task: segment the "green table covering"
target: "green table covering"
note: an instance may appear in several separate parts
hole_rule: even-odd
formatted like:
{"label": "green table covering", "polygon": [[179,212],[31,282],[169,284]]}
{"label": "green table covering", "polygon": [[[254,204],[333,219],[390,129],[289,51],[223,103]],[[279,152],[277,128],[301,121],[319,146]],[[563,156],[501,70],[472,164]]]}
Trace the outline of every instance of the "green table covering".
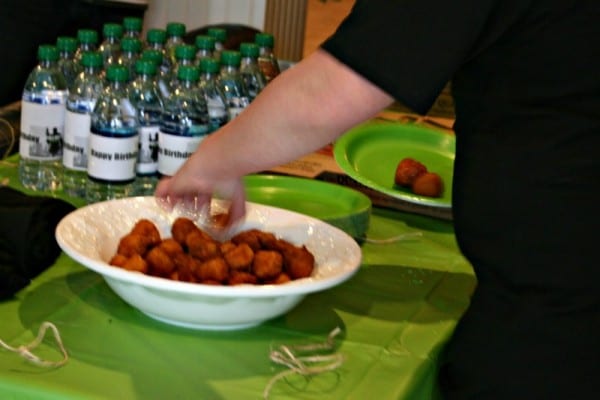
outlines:
{"label": "green table covering", "polygon": [[[271,390],[269,399],[430,399],[436,396],[436,370],[441,351],[466,307],[476,282],[471,267],[458,251],[451,222],[421,216],[374,208],[367,237],[384,238],[412,232],[422,232],[423,236],[388,244],[362,243],[363,261],[358,273],[348,281],[332,289],[310,295],[288,314],[259,326],[244,330],[219,332],[190,330],[167,325],[149,318],[126,304],[112,292],[100,276],[62,254],[57,262],[12,299],[0,302],[0,339],[14,347],[32,342],[42,322],[49,321],[57,325],[70,357],[69,363],[60,368],[46,369],[33,365],[11,352],[0,349],[0,399],[259,399],[272,377],[286,368],[271,361],[269,355],[271,349],[282,344],[291,345],[323,342],[335,327],[343,331],[335,340],[335,352],[345,357],[345,363],[336,370],[307,378],[296,375],[277,382]],[[22,190],[17,179],[17,156],[0,162],[0,183]],[[49,334],[37,352],[41,357],[58,360],[61,356]]]}

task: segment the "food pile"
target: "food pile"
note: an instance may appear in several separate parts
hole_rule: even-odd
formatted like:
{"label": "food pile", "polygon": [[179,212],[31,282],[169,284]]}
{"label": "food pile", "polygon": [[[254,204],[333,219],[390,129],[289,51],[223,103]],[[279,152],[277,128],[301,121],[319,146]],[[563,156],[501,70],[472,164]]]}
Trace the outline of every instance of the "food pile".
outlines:
{"label": "food pile", "polygon": [[396,185],[409,188],[410,188],[414,194],[431,197],[441,197],[444,188],[442,179],[437,173],[429,172],[426,166],[417,160],[410,158],[404,158],[399,163],[396,169],[394,181]]}
{"label": "food pile", "polygon": [[131,231],[120,239],[117,252],[108,263],[114,266],[154,276],[180,281],[216,285],[261,284],[279,284],[310,276],[315,266],[314,255],[304,246],[297,246],[270,233],[255,228],[240,232],[227,241],[218,241],[201,229],[191,219],[180,217],[171,226],[171,237],[162,239],[155,224],[147,219],[138,220]]}

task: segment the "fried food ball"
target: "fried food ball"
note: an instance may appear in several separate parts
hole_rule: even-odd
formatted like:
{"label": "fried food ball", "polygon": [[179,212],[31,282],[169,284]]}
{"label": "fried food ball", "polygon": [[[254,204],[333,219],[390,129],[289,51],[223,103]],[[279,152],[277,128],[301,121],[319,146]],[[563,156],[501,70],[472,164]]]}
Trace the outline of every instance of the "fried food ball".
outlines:
{"label": "fried food ball", "polygon": [[278,276],[283,271],[283,258],[280,252],[272,250],[259,250],[254,254],[254,258],[252,264],[252,271],[257,278],[261,280],[271,280]]}
{"label": "fried food ball", "polygon": [[242,271],[235,271],[230,274],[230,276],[227,282],[229,286],[230,285],[253,284],[258,284],[258,278],[253,274],[248,272]]}
{"label": "fried food ball", "polygon": [[201,263],[196,271],[196,275],[203,284],[205,280],[206,281],[210,281],[225,282],[229,277],[229,268],[225,260],[221,257],[215,257]]}
{"label": "fried food ball", "polygon": [[146,260],[148,263],[149,268],[149,272],[153,275],[164,277],[168,277],[175,269],[175,265],[174,261],[164,250],[159,247],[155,247],[150,250],[146,256]]}
{"label": "fried food ball", "polygon": [[417,177],[414,181],[412,185],[412,189],[413,193],[424,196],[433,197],[441,197],[443,190],[443,182],[441,178],[437,173],[427,172]]}
{"label": "fried food ball", "polygon": [[146,236],[135,233],[129,233],[121,238],[118,246],[117,253],[123,255],[127,257],[131,257],[132,255],[137,254],[144,256],[146,253],[150,245],[149,239]]}
{"label": "fried food ball", "polygon": [[110,259],[109,264],[114,266],[121,267],[125,264],[128,259],[129,258],[121,254],[116,254]]}
{"label": "fried food ball", "polygon": [[220,247],[218,242],[211,238],[206,236],[200,231],[194,231],[189,234],[186,238],[185,244],[188,250],[189,254],[199,259],[204,261],[209,259],[220,255]]}
{"label": "fried food ball", "polygon": [[223,254],[225,260],[231,269],[238,270],[248,269],[252,263],[254,258],[254,252],[251,248],[247,243],[241,243]]}
{"label": "fried food ball", "polygon": [[173,261],[175,265],[175,270],[177,273],[177,277],[179,281],[190,282],[197,282],[196,273],[201,263],[201,261],[197,259],[186,253],[182,252],[183,253],[178,253],[173,257]]}
{"label": "fried food ball", "polygon": [[289,275],[291,279],[298,279],[310,276],[312,273],[314,268],[315,262],[313,254],[304,246],[300,247],[294,246],[293,244],[282,241],[285,246],[281,246],[281,253],[283,257],[285,272]]}
{"label": "fried food ball", "polygon": [[407,187],[411,187],[415,179],[419,176],[427,172],[426,166],[420,162],[415,160],[411,158],[403,158],[399,163],[396,168],[394,181],[396,185]]}
{"label": "fried food ball", "polygon": [[149,246],[153,246],[158,244],[161,240],[160,232],[156,226],[153,222],[147,219],[142,219],[137,221],[130,233],[139,234],[146,237],[148,241]]}
{"label": "fried food ball", "polygon": [[219,247],[221,254],[224,254],[233,249],[237,246],[237,245],[230,241],[226,241],[221,243],[220,243]]}
{"label": "fried food ball", "polygon": [[231,240],[234,244],[238,245],[242,243],[245,243],[249,245],[253,251],[257,251],[261,249],[261,244],[259,238],[258,230],[254,229],[243,231],[233,236]]}
{"label": "fried food ball", "polygon": [[148,264],[144,258],[139,254],[134,254],[126,260],[122,267],[127,270],[132,271],[143,273],[145,274],[148,273]]}
{"label": "fried food ball", "polygon": [[174,257],[179,254],[184,253],[184,250],[182,246],[175,239],[171,238],[169,238],[162,240],[158,245],[159,249],[160,248],[169,255],[169,256]]}
{"label": "fried food ball", "polygon": [[200,229],[191,219],[183,217],[178,217],[173,223],[171,227],[171,232],[172,238],[182,245],[185,245],[185,241],[187,236],[192,232],[200,232]]}
{"label": "fried food ball", "polygon": [[285,273],[281,273],[274,279],[266,282],[264,283],[271,284],[283,284],[291,281],[292,279]]}

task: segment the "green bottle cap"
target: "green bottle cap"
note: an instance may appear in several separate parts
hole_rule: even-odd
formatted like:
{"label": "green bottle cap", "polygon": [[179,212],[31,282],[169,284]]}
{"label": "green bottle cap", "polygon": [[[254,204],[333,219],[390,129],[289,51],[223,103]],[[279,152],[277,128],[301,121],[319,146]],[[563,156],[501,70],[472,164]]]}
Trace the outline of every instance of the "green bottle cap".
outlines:
{"label": "green bottle cap", "polygon": [[136,61],[135,66],[135,70],[137,74],[155,75],[157,70],[157,66],[155,62],[153,60],[147,59],[140,59]]}
{"label": "green bottle cap", "polygon": [[186,32],[186,25],[182,23],[178,22],[169,22],[166,27],[166,32],[168,37],[176,36],[178,37],[182,37]]}
{"label": "green bottle cap", "polygon": [[57,49],[60,51],[72,52],[76,50],[77,46],[77,41],[78,40],[73,37],[62,36],[57,38],[56,45]]}
{"label": "green bottle cap", "polygon": [[163,61],[163,55],[161,51],[159,50],[151,49],[147,49],[142,52],[142,54],[141,59],[148,60],[152,61],[153,62],[158,66],[162,65]]}
{"label": "green bottle cap", "polygon": [[183,65],[178,68],[177,72],[177,76],[179,80],[184,80],[193,82],[198,81],[199,77],[199,68],[195,66],[191,65]]}
{"label": "green bottle cap", "polygon": [[227,38],[227,32],[225,29],[221,28],[209,28],[207,32],[208,36],[214,37],[213,38],[217,41],[223,43]]}
{"label": "green bottle cap", "polygon": [[127,67],[120,65],[109,65],[106,71],[106,79],[110,81],[119,82],[124,82],[128,80],[129,76],[129,72]]}
{"label": "green bottle cap", "polygon": [[94,51],[87,51],[82,54],[82,57],[80,63],[85,67],[102,67],[103,63],[103,61],[102,54],[98,52]]}
{"label": "green bottle cap", "polygon": [[121,40],[121,47],[122,51],[129,52],[137,53],[141,52],[142,46],[141,40],[137,38],[131,37],[126,37]]}
{"label": "green bottle cap", "polygon": [[166,40],[166,31],[162,29],[161,29],[156,28],[148,30],[148,31],[146,35],[146,39],[148,43],[155,43],[164,44]]}
{"label": "green bottle cap", "polygon": [[175,47],[175,58],[178,60],[193,60],[195,57],[196,51],[196,47],[192,45],[188,45],[184,44],[185,45],[179,45]]}
{"label": "green bottle cap", "polygon": [[207,57],[200,59],[199,66],[200,72],[207,73],[215,73],[219,72],[220,65],[218,61],[216,59],[208,57]]}
{"label": "green bottle cap", "polygon": [[241,55],[239,51],[231,50],[224,50],[221,54],[221,58],[220,60],[222,65],[233,66],[239,66],[241,62]]}
{"label": "green bottle cap", "polygon": [[59,53],[57,47],[53,45],[40,45],[38,48],[37,56],[39,61],[57,61],[59,57]]}
{"label": "green bottle cap", "polygon": [[207,50],[213,51],[215,47],[215,40],[213,37],[206,35],[198,35],[195,39],[195,44],[198,49]]}
{"label": "green bottle cap", "polygon": [[81,29],[77,31],[77,38],[80,43],[95,44],[99,43],[98,42],[98,35],[97,31],[90,29]]}
{"label": "green bottle cap", "polygon": [[121,38],[123,34],[123,28],[121,25],[113,23],[107,23],[103,25],[103,33],[104,37],[112,37]]}
{"label": "green bottle cap", "polygon": [[271,34],[263,32],[260,32],[255,35],[255,43],[261,47],[266,47],[273,48],[274,46],[274,36]]}
{"label": "green bottle cap", "polygon": [[123,26],[126,31],[130,31],[141,32],[143,23],[141,18],[135,17],[125,17],[123,20]]}
{"label": "green bottle cap", "polygon": [[240,46],[240,53],[242,57],[246,57],[257,58],[259,55],[259,47],[257,44],[253,43],[241,43]]}

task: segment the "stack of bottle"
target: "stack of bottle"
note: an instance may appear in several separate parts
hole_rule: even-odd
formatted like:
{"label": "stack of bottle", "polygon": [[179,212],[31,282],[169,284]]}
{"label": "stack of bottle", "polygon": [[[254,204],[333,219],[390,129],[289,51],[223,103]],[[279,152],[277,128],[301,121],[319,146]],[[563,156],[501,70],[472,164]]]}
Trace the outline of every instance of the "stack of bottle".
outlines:
{"label": "stack of bottle", "polygon": [[196,149],[204,138],[241,113],[279,71],[276,59],[273,55],[273,36],[265,33],[257,33],[255,43],[242,43],[238,49],[225,49],[226,31],[212,28],[206,35],[198,35],[193,43],[185,43],[186,25],[171,21],[165,29],[151,28],[142,37],[142,19],[125,17],[122,24],[106,23],[100,35],[92,29],[80,29],[75,37],[58,37],[55,44],[40,45],[38,49],[38,64],[29,75],[22,95],[19,176],[24,187],[38,191],[54,191],[62,189],[69,196],[83,198],[89,203],[130,196],[152,195],[159,177],[173,175]]}

